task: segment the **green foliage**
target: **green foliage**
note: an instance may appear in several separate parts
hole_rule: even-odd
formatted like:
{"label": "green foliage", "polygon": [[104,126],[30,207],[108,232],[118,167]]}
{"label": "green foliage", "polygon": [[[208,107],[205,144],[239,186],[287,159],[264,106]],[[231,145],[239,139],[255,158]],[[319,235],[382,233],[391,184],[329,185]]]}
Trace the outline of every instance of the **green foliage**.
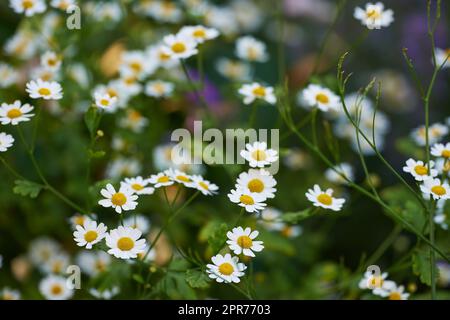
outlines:
{"label": "green foliage", "polygon": [[13,192],[22,196],[27,196],[31,198],[36,198],[39,194],[43,188],[43,186],[39,184],[26,180],[16,180],[15,183],[15,187],[13,188]]}
{"label": "green foliage", "polygon": [[[431,285],[431,269],[430,250],[425,248],[416,248],[413,254],[412,259],[413,272],[418,275],[421,282],[428,285]],[[439,272],[438,268],[434,265],[434,275],[437,280]]]}
{"label": "green foliage", "polygon": [[196,269],[191,269],[186,271],[186,280],[188,283],[192,288],[196,288],[205,289],[209,287],[210,283],[210,281],[208,276],[204,271],[194,270]]}
{"label": "green foliage", "polygon": [[296,212],[290,212],[283,214],[281,218],[284,222],[292,224],[296,224],[312,216],[314,212],[311,208],[310,208]]}
{"label": "green foliage", "polygon": [[208,242],[211,248],[214,253],[218,252],[222,249],[226,242],[226,233],[228,232],[229,228],[227,224],[226,223],[222,223],[214,227],[214,228],[208,239]]}

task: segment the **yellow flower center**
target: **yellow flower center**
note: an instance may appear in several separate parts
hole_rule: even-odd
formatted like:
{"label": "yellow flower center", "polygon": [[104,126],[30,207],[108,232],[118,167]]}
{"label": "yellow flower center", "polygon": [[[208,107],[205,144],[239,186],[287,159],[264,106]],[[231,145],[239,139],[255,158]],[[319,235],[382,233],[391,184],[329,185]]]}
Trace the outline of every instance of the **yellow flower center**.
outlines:
{"label": "yellow flower center", "polygon": [[95,267],[97,271],[101,272],[106,270],[106,266],[104,262],[103,264],[103,261],[99,260],[95,262]]}
{"label": "yellow flower center", "polygon": [[60,273],[62,271],[63,263],[60,261],[55,261],[52,266],[52,269],[53,273]]}
{"label": "yellow flower center", "polygon": [[117,243],[117,247],[122,251],[128,251],[134,248],[134,242],[131,238],[127,237],[123,237],[119,239]]}
{"label": "yellow flower center", "polygon": [[370,10],[365,14],[367,14],[367,18],[376,19],[381,17],[379,16],[381,16],[379,11],[374,9]]}
{"label": "yellow flower center", "polygon": [[267,157],[266,152],[263,150],[258,150],[260,149],[253,151],[252,156],[255,160],[260,161],[264,161]]}
{"label": "yellow flower center", "polygon": [[133,62],[129,64],[131,68],[134,72],[140,72],[142,69],[142,65],[138,62]]}
{"label": "yellow flower center", "polygon": [[428,169],[424,166],[420,165],[418,165],[414,167],[414,171],[419,175],[426,175],[428,173]]}
{"label": "yellow flower center", "polygon": [[250,191],[252,192],[261,193],[264,189],[264,183],[259,179],[253,179],[249,181],[247,186]]}
{"label": "yellow flower center", "polygon": [[253,47],[249,47],[247,50],[247,54],[249,59],[252,60],[256,60],[258,57],[258,50],[257,50]]}
{"label": "yellow flower center", "polygon": [[163,52],[160,52],[159,56],[160,60],[165,61],[169,59],[170,59],[170,55]]}
{"label": "yellow flower center", "polygon": [[57,64],[58,60],[54,58],[51,58],[47,60],[48,65],[51,66],[55,66]]}
{"label": "yellow flower center", "polygon": [[51,91],[47,88],[40,88],[38,91],[39,94],[42,95],[47,96],[51,94]]}
{"label": "yellow flower center", "polygon": [[54,284],[51,288],[51,292],[53,295],[57,295],[61,294],[63,290],[62,291],[62,287],[58,284]]}
{"label": "yellow flower center", "polygon": [[20,109],[15,108],[10,110],[9,110],[7,114],[7,117],[11,119],[14,119],[19,117],[22,116],[22,111],[21,113]]}
{"label": "yellow flower center", "polygon": [[153,86],[154,91],[155,91],[160,94],[163,94],[165,91],[165,86],[161,83],[155,83]]}
{"label": "yellow flower center", "polygon": [[294,229],[290,226],[288,226],[284,227],[281,231],[281,234],[286,237],[288,237],[292,236],[293,230]]}
{"label": "yellow flower center", "polygon": [[321,203],[325,205],[331,205],[332,203],[332,197],[329,195],[325,193],[320,194],[317,198],[317,200]]}
{"label": "yellow flower center", "polygon": [[241,203],[245,204],[246,205],[253,205],[254,203],[254,201],[252,197],[248,195],[241,195],[239,199]]}
{"label": "yellow flower center", "polygon": [[144,188],[145,187],[140,184],[134,183],[136,184],[132,184],[132,189],[137,190],[135,191],[140,191],[144,189]]}
{"label": "yellow flower center", "polygon": [[84,239],[88,242],[92,242],[96,240],[98,236],[98,233],[95,231],[91,230],[87,232],[86,232],[84,236]]}
{"label": "yellow flower center", "polygon": [[197,29],[193,32],[193,36],[199,38],[205,38],[206,36],[206,32],[202,29]]}
{"label": "yellow flower center", "polygon": [[125,204],[127,200],[125,195],[123,193],[117,192],[119,193],[115,193],[111,198],[111,202],[116,206],[121,206]]}
{"label": "yellow flower center", "polygon": [[108,106],[109,104],[109,100],[105,99],[101,99],[100,102],[101,105],[104,106]]}
{"label": "yellow flower center", "polygon": [[34,1],[30,0],[23,0],[22,3],[23,8],[26,9],[31,9],[34,5]]}
{"label": "yellow flower center", "polygon": [[245,249],[248,249],[252,247],[252,239],[250,239],[250,237],[243,235],[244,236],[240,236],[237,240],[237,244],[241,247]]}
{"label": "yellow flower center", "polygon": [[372,276],[369,281],[370,281],[371,286],[374,288],[381,288],[384,282],[383,278],[379,276]]}
{"label": "yellow flower center", "polygon": [[179,175],[175,177],[177,178],[176,179],[181,181],[184,182],[190,182],[191,180],[190,178],[183,175]]}
{"label": "yellow flower center", "polygon": [[390,292],[389,299],[390,300],[401,300],[401,294],[398,292],[392,292],[391,294]]}
{"label": "yellow flower center", "polygon": [[186,51],[186,47],[185,44],[184,44],[180,42],[176,42],[178,43],[174,43],[171,47],[172,51],[176,53],[181,53],[185,51]]}
{"label": "yellow flower center", "polygon": [[160,183],[166,183],[170,181],[169,177],[167,176],[162,176],[158,178],[157,182]]}
{"label": "yellow flower center", "polygon": [[327,104],[329,101],[329,100],[328,96],[322,93],[320,93],[316,95],[316,101],[323,104]]}
{"label": "yellow flower center", "polygon": [[226,262],[227,263],[222,263],[219,267],[219,272],[224,275],[230,275],[234,272],[234,268],[231,264]]}
{"label": "yellow flower center", "polygon": [[450,158],[450,150],[444,149],[441,154],[442,157],[446,158]]}
{"label": "yellow flower center", "polygon": [[199,184],[203,189],[208,190],[209,190],[209,186],[204,182],[199,182]]}
{"label": "yellow flower center", "polygon": [[108,87],[107,92],[110,97],[117,97],[118,95],[117,91],[111,88],[109,88]]}
{"label": "yellow flower center", "polygon": [[77,225],[83,225],[85,220],[86,219],[82,216],[78,216],[74,218],[74,224]]}
{"label": "yellow flower center", "polygon": [[252,91],[254,95],[260,97],[264,97],[266,93],[266,91],[264,87],[260,86],[257,87],[252,90],[254,91]]}
{"label": "yellow flower center", "polygon": [[431,191],[435,194],[439,196],[442,196],[446,194],[446,192],[445,188],[439,185],[437,186],[433,186],[431,189]]}
{"label": "yellow flower center", "polygon": [[134,111],[129,112],[128,116],[131,121],[139,121],[142,117],[141,113],[137,112],[139,111],[132,110]]}

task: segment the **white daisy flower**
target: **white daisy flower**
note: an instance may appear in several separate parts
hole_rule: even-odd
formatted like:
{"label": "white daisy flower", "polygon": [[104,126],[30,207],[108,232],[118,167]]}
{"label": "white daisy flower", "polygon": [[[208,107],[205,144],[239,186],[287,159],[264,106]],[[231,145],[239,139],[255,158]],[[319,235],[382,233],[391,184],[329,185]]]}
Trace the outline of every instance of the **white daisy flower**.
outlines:
{"label": "white daisy flower", "polygon": [[430,177],[434,177],[438,175],[438,171],[435,169],[433,169],[434,165],[434,161],[430,161],[430,170],[428,170],[428,164],[426,164],[422,161],[417,161],[411,158],[406,161],[406,166],[403,167],[403,171],[409,173],[414,177],[416,181],[423,181],[430,178]]}
{"label": "white daisy flower", "polygon": [[170,179],[174,181],[182,184],[187,187],[193,187],[193,184],[192,177],[184,172],[181,171],[177,169],[169,169],[164,172],[170,177]]}
{"label": "white daisy flower", "polygon": [[96,106],[106,111],[107,112],[113,112],[117,110],[117,97],[111,97],[108,93],[102,94],[98,92],[97,91],[94,95],[95,103]]}
{"label": "white daisy flower", "polygon": [[58,243],[52,239],[45,237],[41,237],[32,241],[30,245],[29,252],[29,256],[32,263],[36,266],[41,266],[49,261],[53,256],[58,254],[61,249]]}
{"label": "white daisy flower", "polygon": [[94,297],[98,299],[109,300],[111,299],[118,294],[119,294],[120,290],[119,287],[115,286],[110,289],[105,289],[101,290],[94,288],[89,289],[89,293]]}
{"label": "white daisy flower", "polygon": [[108,268],[111,263],[111,256],[103,251],[81,251],[76,258],[76,262],[80,267],[83,272],[92,277],[94,277],[101,273],[105,272]]}
{"label": "white daisy flower", "polygon": [[441,199],[449,199],[450,197],[450,187],[447,182],[442,183],[439,178],[432,179],[434,178],[429,178],[431,179],[424,180],[422,185],[420,187],[421,191],[423,192],[425,196],[432,197],[436,200]]}
{"label": "white daisy flower", "polygon": [[176,5],[175,1],[164,1],[158,0],[154,1],[150,4],[150,8],[147,13],[153,18],[158,21],[162,22],[177,23],[181,22],[183,16],[183,12],[180,7]]}
{"label": "white daisy flower", "polygon": [[447,217],[448,216],[444,213],[436,213],[433,219],[436,224],[439,225],[442,229],[447,230],[448,230]]}
{"label": "white daisy flower", "polygon": [[449,159],[450,157],[450,143],[442,144],[438,143],[440,144],[436,144],[431,147],[431,153],[432,155],[437,157],[441,157],[445,159]]}
{"label": "white daisy flower", "polygon": [[38,35],[28,30],[21,30],[17,32],[11,37],[7,40],[4,49],[5,53],[12,56],[22,59],[28,59],[34,56],[40,44]]}
{"label": "white daisy flower", "polygon": [[[368,271],[364,273],[364,274],[358,285],[360,289],[370,289],[374,291],[377,289],[381,289],[382,291],[385,286],[385,281],[388,275],[387,271],[377,276],[375,276],[372,272]],[[374,293],[374,294],[379,295],[379,290]]]}
{"label": "white daisy flower", "polygon": [[20,14],[24,14],[28,17],[44,12],[46,9],[46,5],[44,1],[42,0],[10,0],[10,6],[15,12]]}
{"label": "white daisy flower", "polygon": [[125,180],[121,182],[121,186],[124,186],[128,188],[134,193],[138,195],[150,195],[154,193],[154,188],[148,186],[150,182],[150,180],[148,179],[144,179],[140,176],[132,178],[125,178]]}
{"label": "white daisy flower", "polygon": [[243,99],[244,104],[249,104],[253,102],[257,99],[261,99],[272,105],[276,103],[276,98],[274,94],[274,90],[273,87],[267,87],[263,86],[255,82],[251,84],[245,84],[239,89],[238,93],[244,96],[244,101]]}
{"label": "white daisy flower", "polygon": [[169,35],[164,37],[163,40],[165,45],[164,48],[166,54],[170,55],[171,59],[186,59],[198,53],[198,51],[196,48],[197,44],[191,37],[187,37],[183,35],[178,34],[176,35]]}
{"label": "white daisy flower", "polygon": [[240,226],[230,231],[227,232],[227,243],[231,251],[238,255],[242,254],[246,256],[255,257],[254,252],[259,252],[264,249],[263,242],[254,240],[260,233],[256,230],[253,231],[248,227],[244,229]]}
{"label": "white daisy flower", "polygon": [[266,46],[264,43],[258,40],[251,36],[244,36],[236,39],[236,55],[239,59],[255,62],[265,62],[268,60],[268,56]]}
{"label": "white daisy flower", "polygon": [[228,195],[231,202],[236,203],[250,213],[259,211],[263,209],[266,205],[264,196],[258,193],[253,193],[246,191],[241,188],[237,188],[236,190],[232,189]]}
{"label": "white daisy flower", "polygon": [[325,176],[328,181],[339,184],[348,184],[348,182],[344,177],[351,181],[355,180],[354,179],[354,175],[353,168],[350,164],[346,163],[340,163],[333,167],[333,170],[332,168],[328,168],[325,172]]}
{"label": "white daisy flower", "polygon": [[171,59],[171,55],[168,53],[163,44],[157,44],[159,45],[155,45],[149,46],[146,50],[146,51],[148,58],[156,62],[159,67],[166,69],[170,69],[174,67],[179,65],[179,61],[177,60]]}
{"label": "white daisy flower", "polygon": [[262,210],[260,215],[259,218],[258,223],[268,230],[273,231],[280,231],[284,228],[285,224],[281,222],[281,218],[282,212],[279,210],[275,208],[271,207],[268,207],[263,210]]}
{"label": "white daisy flower", "polygon": [[51,51],[46,51],[41,57],[41,64],[44,68],[52,71],[56,71],[60,68],[61,64],[61,59],[55,52]]}
{"label": "white daisy flower", "polygon": [[128,227],[119,226],[118,228],[110,231],[106,236],[106,243],[109,248],[108,253],[118,258],[125,259],[136,258],[138,254],[144,252],[146,245],[146,239],[139,239],[143,233],[139,230],[134,228]]}
{"label": "white daisy flower", "polygon": [[36,81],[32,80],[26,84],[26,92],[28,92],[31,98],[35,99],[40,98],[47,100],[60,100],[63,96],[62,89],[59,83],[54,81],[50,82],[44,81],[41,79],[37,79]]}
{"label": "white daisy flower", "polygon": [[[448,134],[449,130],[448,127],[440,123],[436,123],[429,126],[428,134],[429,136],[429,145],[439,142],[444,136]],[[426,133],[425,126],[420,126],[412,131],[411,136],[416,143],[420,146],[425,146],[426,144]]]}
{"label": "white daisy flower", "polygon": [[214,39],[215,38],[219,36],[219,31],[216,29],[212,28],[208,28],[201,25],[196,25],[198,26],[186,26],[182,28],[179,32],[179,34],[187,37],[191,37],[193,39],[198,43],[202,43],[208,40]]}
{"label": "white daisy flower", "polygon": [[108,164],[108,166],[106,170],[106,174],[108,178],[119,178],[125,176],[134,176],[138,175],[142,167],[140,163],[137,159],[119,157]]}
{"label": "white daisy flower", "polygon": [[220,58],[216,64],[217,71],[224,77],[228,78],[235,81],[242,81],[250,79],[251,69],[250,64],[242,62],[238,60],[231,60],[227,58]]}
{"label": "white daisy flower", "polygon": [[148,232],[150,229],[150,224],[149,219],[144,216],[140,214],[137,214],[130,216],[124,220],[124,226],[127,227],[135,228],[139,230],[144,234]]}
{"label": "white daisy flower", "polygon": [[114,79],[116,80],[111,81],[106,85],[100,85],[95,88],[93,92],[94,97],[96,92],[97,93],[102,95],[107,94],[111,97],[113,97],[117,98],[117,107],[121,108],[125,108],[130,98],[130,96],[128,92],[121,81],[118,79]]}
{"label": "white daisy flower", "polygon": [[150,75],[156,71],[157,65],[155,61],[149,60],[144,52],[138,51],[126,51],[121,57],[121,61],[120,70],[121,74],[132,74],[137,78],[142,79]]}
{"label": "white daisy flower", "polygon": [[325,112],[330,111],[334,111],[338,110],[341,106],[340,98],[329,89],[319,85],[314,84],[310,84],[304,89],[299,93],[298,98],[299,104],[308,109],[311,109],[316,107]]}
{"label": "white daisy flower", "polygon": [[246,144],[246,149],[241,151],[239,155],[249,162],[249,167],[256,167],[261,168],[274,162],[278,161],[278,151],[271,149],[267,149],[267,142],[255,142],[252,144]]}
{"label": "white daisy flower", "polygon": [[394,12],[390,9],[386,10],[385,11],[383,3],[379,2],[374,4],[370,3],[366,3],[365,9],[360,8],[356,6],[354,13],[354,18],[361,21],[361,24],[365,26],[369,29],[381,29],[381,27],[386,27],[390,25],[394,20],[393,16]]}
{"label": "white daisy flower", "polygon": [[409,293],[403,292],[405,291],[404,286],[400,285],[399,287],[394,281],[388,281],[384,291],[381,294],[382,297],[386,297],[390,300],[408,300],[409,296]]}
{"label": "white daisy flower", "polygon": [[15,300],[19,300],[21,299],[21,295],[19,291],[18,290],[14,290],[7,287],[5,287],[1,290],[0,291],[0,300],[5,300],[10,301]]}
{"label": "white daisy flower", "polygon": [[295,238],[299,236],[303,233],[303,229],[301,226],[297,225],[295,225],[283,224],[283,228],[280,231],[282,236],[289,238]]}
{"label": "white daisy flower", "polygon": [[64,252],[59,252],[54,254],[46,261],[40,267],[45,273],[60,274],[65,273],[68,266],[69,266],[70,262],[70,258],[68,254]]}
{"label": "white daisy flower", "polygon": [[305,194],[308,200],[312,202],[314,206],[319,207],[326,209],[330,209],[334,211],[340,211],[346,199],[340,198],[336,198],[332,197],[333,192],[334,191],[330,188],[323,192],[320,187],[316,184],[312,189],[308,189],[308,192]]}
{"label": "white daisy flower", "polygon": [[438,67],[442,66],[442,68],[449,68],[450,66],[450,48],[446,49],[436,48],[436,53],[435,51],[436,57],[436,63]]}
{"label": "white daisy flower", "polygon": [[76,231],[73,232],[74,239],[78,246],[82,247],[83,245],[87,249],[92,249],[93,245],[101,241],[106,235],[107,227],[102,223],[97,225],[97,221],[85,221],[83,226],[77,225],[76,227]]}
{"label": "white daisy flower", "polygon": [[6,152],[13,144],[15,140],[14,139],[12,136],[3,132],[0,132],[0,152]]}
{"label": "white daisy flower", "polygon": [[155,81],[150,81],[146,83],[145,87],[145,91],[144,91],[146,95],[157,98],[160,98],[165,97],[163,98],[169,97],[172,95],[174,88],[174,84],[169,82],[158,80],[153,80]]}
{"label": "white daisy flower", "polygon": [[74,294],[73,290],[68,287],[66,278],[60,276],[50,275],[40,281],[39,286],[39,290],[42,295],[48,300],[67,300],[71,298]]}
{"label": "white daisy flower", "polygon": [[50,3],[51,6],[58,9],[65,11],[71,6],[76,4],[75,0],[52,0]]}
{"label": "white daisy flower", "polygon": [[155,175],[151,175],[149,182],[155,185],[153,186],[156,188],[158,188],[172,185],[174,183],[165,171],[163,172],[161,172]]}
{"label": "white daisy flower", "polygon": [[40,66],[31,69],[29,77],[32,79],[40,79],[44,81],[56,81],[60,78],[60,74],[58,70],[53,70]]}
{"label": "white daisy flower", "polygon": [[251,193],[258,193],[266,199],[275,197],[276,188],[273,188],[276,186],[277,182],[269,172],[263,169],[251,169],[247,172],[242,172],[237,179],[237,186]]}
{"label": "white daisy flower", "polygon": [[144,129],[148,124],[149,120],[142,115],[139,111],[133,109],[129,109],[128,111],[127,109],[126,117],[120,119],[119,124],[122,128],[126,128],[131,130],[136,133],[142,133]]}
{"label": "white daisy flower", "polygon": [[204,195],[213,195],[218,193],[218,191],[219,187],[215,184],[214,184],[209,181],[204,179],[202,176],[198,175],[192,175],[191,178],[192,182],[192,186],[198,190]]}
{"label": "white daisy flower", "polygon": [[8,125],[6,124],[16,125],[22,122],[29,121],[34,114],[29,113],[35,108],[28,104],[21,105],[21,101],[17,100],[12,104],[2,103],[0,109],[0,121],[2,125]]}
{"label": "white daisy flower", "polygon": [[101,194],[107,199],[103,199],[98,202],[101,206],[106,207],[110,207],[114,208],[117,213],[122,213],[122,210],[127,211],[135,209],[138,204],[135,200],[137,200],[138,196],[133,194],[133,191],[127,187],[121,186],[117,193],[115,189],[111,184],[107,184],[105,188],[101,190]]}
{"label": "white daisy flower", "polygon": [[9,65],[4,63],[0,63],[0,88],[6,88],[10,86],[15,83],[18,79],[19,75],[17,71]]}
{"label": "white daisy flower", "polygon": [[219,253],[211,258],[213,264],[207,264],[207,268],[206,272],[208,273],[210,278],[214,279],[220,283],[224,282],[225,283],[240,283],[240,277],[244,276],[245,273],[242,271],[246,270],[246,266],[242,263],[239,263],[238,257],[233,257],[228,253],[223,256]]}
{"label": "white daisy flower", "polygon": [[[73,229],[76,229],[77,226],[83,226],[86,221],[93,221],[88,215],[84,215],[82,214],[76,213],[68,219]],[[96,217],[95,213],[91,216],[95,219]]]}

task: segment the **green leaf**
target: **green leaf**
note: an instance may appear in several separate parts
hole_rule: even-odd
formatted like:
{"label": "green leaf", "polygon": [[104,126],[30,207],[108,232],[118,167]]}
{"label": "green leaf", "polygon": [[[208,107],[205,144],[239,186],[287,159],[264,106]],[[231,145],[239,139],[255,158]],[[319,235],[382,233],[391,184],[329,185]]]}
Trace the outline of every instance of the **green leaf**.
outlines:
{"label": "green leaf", "polygon": [[282,215],[281,219],[285,222],[292,224],[296,224],[303,220],[308,218],[312,216],[314,211],[309,208],[304,210],[296,212],[289,212]]}
{"label": "green leaf", "polygon": [[97,108],[93,107],[90,107],[87,111],[84,116],[84,119],[86,126],[88,129],[92,137],[94,135],[97,129],[99,122],[99,120]]}
{"label": "green leaf", "polygon": [[[412,259],[412,265],[413,271],[419,278],[421,282],[430,286],[431,286],[431,270],[430,253],[429,249],[420,248],[416,248],[413,254]],[[434,265],[434,275],[437,280],[438,277],[438,268]]]}
{"label": "green leaf", "polygon": [[13,188],[13,192],[20,195],[24,196],[28,196],[31,198],[36,198],[39,194],[43,187],[42,185],[26,180],[16,180],[15,183],[15,187]]}
{"label": "green leaf", "polygon": [[226,242],[226,234],[228,230],[228,226],[226,223],[222,223],[216,227],[211,235],[208,239],[208,242],[213,252],[219,252],[222,248]]}
{"label": "green leaf", "polygon": [[209,279],[208,275],[204,272],[197,270],[191,269],[186,271],[186,280],[189,285],[193,288],[198,288],[205,289],[209,287]]}
{"label": "green leaf", "polygon": [[89,154],[90,158],[100,158],[104,157],[106,153],[104,152],[106,151],[97,151],[89,150]]}
{"label": "green leaf", "polygon": [[140,274],[133,274],[132,276],[133,280],[134,280],[140,284],[144,284],[145,282],[143,278]]}

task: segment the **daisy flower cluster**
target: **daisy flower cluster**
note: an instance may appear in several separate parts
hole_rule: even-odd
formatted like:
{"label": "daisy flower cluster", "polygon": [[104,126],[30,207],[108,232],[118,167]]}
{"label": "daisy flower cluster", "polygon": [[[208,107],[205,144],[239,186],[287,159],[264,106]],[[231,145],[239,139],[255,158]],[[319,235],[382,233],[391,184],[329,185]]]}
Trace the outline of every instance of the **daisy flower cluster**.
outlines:
{"label": "daisy flower cluster", "polygon": [[374,275],[371,271],[367,271],[363,276],[359,283],[359,288],[363,290],[371,290],[372,294],[390,300],[408,300],[410,294],[406,292],[403,285],[398,285],[393,281],[387,279],[389,273],[385,272],[378,276]]}

